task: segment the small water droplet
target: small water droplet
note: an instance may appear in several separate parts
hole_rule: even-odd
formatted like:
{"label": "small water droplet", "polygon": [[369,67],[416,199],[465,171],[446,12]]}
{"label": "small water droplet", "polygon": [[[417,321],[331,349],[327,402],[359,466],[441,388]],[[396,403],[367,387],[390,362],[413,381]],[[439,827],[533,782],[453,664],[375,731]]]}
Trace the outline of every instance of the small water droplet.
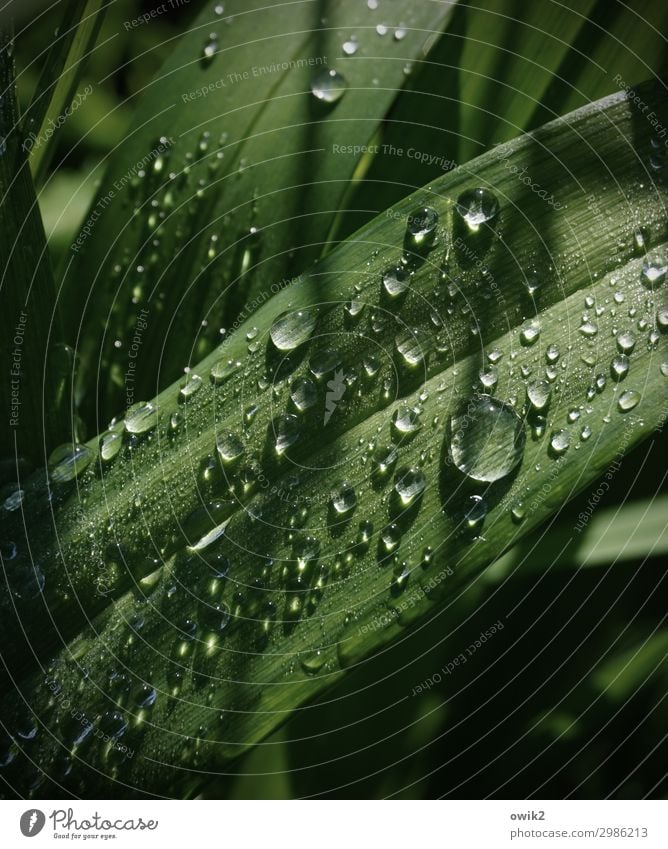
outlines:
{"label": "small water droplet", "polygon": [[230,359],[226,360],[224,359],[217,362],[212,368],[210,374],[212,382],[216,385],[220,385],[227,381],[227,380],[241,368],[242,362]]}
{"label": "small water droplet", "polygon": [[309,368],[311,372],[317,379],[321,379],[326,375],[334,371],[341,363],[341,356],[339,352],[332,349],[322,349],[314,353],[309,361]]}
{"label": "small water droplet", "polygon": [[359,42],[355,36],[352,36],[344,42],[342,46],[343,51],[346,56],[350,56],[354,55],[357,51],[359,47]]}
{"label": "small water droplet", "polygon": [[208,66],[213,60],[218,50],[218,40],[216,32],[209,33],[209,35],[203,46],[200,60],[203,67]]}
{"label": "small water droplet", "polygon": [[595,337],[598,332],[598,327],[597,323],[588,319],[584,319],[579,329],[580,333],[584,336],[590,338]]}
{"label": "small water droplet", "polygon": [[333,104],[339,101],[345,93],[347,86],[346,78],[339,72],[334,69],[324,69],[315,74],[311,82],[311,90],[316,99],[327,104]]}
{"label": "small water droplet", "polygon": [[303,671],[310,676],[318,674],[325,664],[325,656],[324,652],[318,649],[300,655],[300,664]]}
{"label": "small water droplet", "polygon": [[479,495],[473,495],[468,498],[469,505],[465,515],[466,524],[469,530],[477,535],[481,529],[488,512],[488,508],[484,499]]}

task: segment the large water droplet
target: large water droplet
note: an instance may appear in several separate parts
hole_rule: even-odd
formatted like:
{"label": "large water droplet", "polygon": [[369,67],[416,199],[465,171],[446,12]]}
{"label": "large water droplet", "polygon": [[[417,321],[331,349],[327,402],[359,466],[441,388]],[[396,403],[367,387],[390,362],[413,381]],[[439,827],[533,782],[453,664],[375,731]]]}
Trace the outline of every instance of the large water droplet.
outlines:
{"label": "large water droplet", "polygon": [[299,378],[292,384],[291,391],[291,399],[296,409],[301,413],[303,413],[314,407],[317,401],[317,389],[315,384],[309,378]]}
{"label": "large water droplet", "polygon": [[641,279],[644,284],[651,288],[658,287],[664,283],[668,269],[668,265],[662,256],[655,254],[647,258],[643,264],[641,274]]}
{"label": "large water droplet", "polygon": [[625,354],[618,354],[613,359],[611,363],[611,376],[617,381],[621,380],[628,374],[630,363],[629,357]]}
{"label": "large water droplet", "polygon": [[354,487],[350,484],[346,482],[341,482],[332,492],[330,502],[335,513],[341,516],[346,516],[353,512],[357,504],[357,499]]}
{"label": "large water droplet", "polygon": [[484,188],[468,189],[458,197],[455,207],[456,211],[471,232],[477,232],[481,226],[494,220],[499,211],[499,204],[495,195],[490,191]]}
{"label": "large water droplet", "polygon": [[72,480],[87,469],[93,458],[92,450],[84,445],[73,443],[65,443],[54,450],[49,457],[48,466],[50,479],[55,483],[64,483]]}
{"label": "large water droplet", "polygon": [[424,331],[418,328],[414,328],[410,329],[406,328],[399,332],[395,338],[395,344],[396,350],[404,364],[409,367],[414,367],[424,362],[429,349],[431,340],[428,334]]}
{"label": "large water droplet", "polygon": [[406,292],[409,286],[410,278],[410,274],[406,269],[401,266],[395,266],[387,269],[383,272],[382,279],[382,284],[385,291],[391,298],[395,298]]}
{"label": "large water droplet", "polygon": [[291,414],[282,414],[275,419],[273,425],[273,429],[275,441],[275,449],[277,454],[281,455],[289,448],[297,442],[301,435],[301,426],[299,418],[295,415]]}
{"label": "large water droplet", "polygon": [[201,388],[202,384],[202,380],[200,376],[196,374],[189,374],[184,383],[180,388],[179,393],[179,397],[181,401],[186,401],[193,397]]}
{"label": "large water droplet", "polygon": [[479,395],[474,397],[450,419],[450,459],[459,470],[473,480],[484,482],[494,482],[508,475],[522,460],[526,438],[521,419],[511,406],[488,395]]}
{"label": "large water droplet", "polygon": [[122,445],[122,436],[120,432],[114,431],[109,431],[101,435],[99,443],[100,450],[100,454],[103,460],[107,462],[116,457]]}
{"label": "large water droplet", "polygon": [[216,385],[220,385],[227,381],[227,380],[241,368],[242,362],[230,359],[227,360],[223,359],[216,363],[212,368],[210,374],[212,382]]}
{"label": "large water droplet", "polygon": [[570,445],[570,435],[567,429],[561,429],[552,434],[550,441],[550,452],[556,456],[561,456],[567,451]]}
{"label": "large water droplet", "polygon": [[432,243],[435,239],[439,217],[437,211],[430,207],[422,207],[414,210],[409,214],[407,222],[407,233],[410,244],[416,248],[423,247]]}
{"label": "large water droplet", "polygon": [[409,407],[405,405],[400,405],[394,412],[392,418],[393,429],[400,435],[409,435],[415,433],[421,426],[419,411],[413,407]]}
{"label": "large water droplet", "polygon": [[320,101],[329,104],[337,103],[344,95],[347,87],[347,82],[343,75],[334,69],[325,69],[316,73],[313,77],[311,83],[311,90],[314,96]]}
{"label": "large water droplet", "polygon": [[224,464],[231,464],[242,456],[245,450],[244,445],[240,437],[236,434],[232,432],[228,432],[218,437],[216,444],[217,450],[221,459]]}
{"label": "large water droplet", "polygon": [[552,390],[550,384],[546,381],[541,380],[530,383],[527,387],[527,398],[531,406],[535,411],[540,412],[544,411],[549,405]]}
{"label": "large water droplet", "polygon": [[158,406],[150,402],[144,403],[140,402],[129,409],[125,416],[124,424],[127,431],[133,434],[140,434],[145,433],[152,429],[157,425],[158,419]]}
{"label": "large water droplet", "polygon": [[419,469],[415,467],[401,469],[397,474],[397,478],[394,486],[403,506],[411,506],[421,496],[426,487],[426,479],[424,473]]}
{"label": "large water droplet", "polygon": [[637,406],[641,399],[641,394],[635,390],[629,389],[621,393],[617,401],[619,410],[622,412],[627,412],[634,409]]}
{"label": "large water droplet", "polygon": [[308,340],[316,326],[317,312],[313,309],[307,308],[300,310],[286,312],[280,315],[273,323],[270,332],[271,339],[275,347],[280,351],[284,352],[291,351]]}
{"label": "large water droplet", "polygon": [[315,352],[309,361],[309,369],[314,376],[319,379],[332,372],[341,364],[341,356],[339,352],[333,349],[323,349]]}

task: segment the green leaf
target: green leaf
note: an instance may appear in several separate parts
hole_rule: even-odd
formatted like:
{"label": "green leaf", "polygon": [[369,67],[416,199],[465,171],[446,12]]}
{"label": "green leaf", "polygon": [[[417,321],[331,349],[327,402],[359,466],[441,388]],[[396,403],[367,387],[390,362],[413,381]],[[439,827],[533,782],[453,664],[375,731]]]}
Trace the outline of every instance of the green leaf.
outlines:
{"label": "green leaf", "polygon": [[[284,4],[230,0],[221,18],[209,4],[176,46],[164,68],[142,94],[133,127],[115,151],[91,212],[98,220],[72,245],[76,255],[65,271],[64,282],[73,339],[83,320],[82,362],[96,364],[102,335],[102,418],[112,417],[123,406],[126,351],[140,307],[151,311],[135,387],[139,398],[154,395],[157,371],[161,389],[220,342],[220,329],[248,316],[256,299],[269,297],[272,285],[291,278],[321,255],[334,214],[360,157],[355,148],[367,145],[405,79],[404,65],[427,49],[448,18],[454,3],[386,0],[382,17],[364,4],[295,3]],[[315,81],[332,68],[346,80],[338,103],[319,101],[311,91]],[[100,269],[90,284],[93,294],[81,316],[80,279],[88,268]],[[346,55],[342,45],[354,36],[358,46],[354,55]],[[388,34],[378,36],[375,26],[384,22]],[[167,143],[162,156],[155,153],[162,137]],[[87,390],[88,373],[81,371],[82,392]],[[212,52],[208,60],[202,56],[208,45]],[[170,319],[178,309],[178,327]],[[195,340],[190,350],[182,340]]]}
{"label": "green leaf", "polygon": [[[105,793],[105,776],[155,792],[198,793],[199,777],[224,766],[366,657],[435,615],[479,578],[482,569],[604,473],[614,458],[648,436],[665,419],[666,341],[656,317],[663,305],[666,256],[665,179],[661,170],[647,176],[655,129],[638,111],[643,103],[668,122],[660,86],[647,84],[632,99],[616,95],[498,148],[431,184],[377,219],[258,309],[215,354],[203,361],[184,387],[172,386],[156,399],[158,413],[132,411],[118,455],[105,461],[94,440],[74,482],[62,482],[71,466],[56,469],[48,491],[38,475],[27,488],[20,521],[8,526],[19,551],[7,568],[11,596],[2,609],[3,645],[11,632],[15,654],[5,658],[14,676],[69,641],[46,670],[23,678],[12,722],[13,781],[22,786],[35,778],[18,753],[17,724],[40,724],[29,756],[49,774],[66,757],[68,790]],[[501,211],[486,225],[469,227],[458,210],[476,185],[493,190]],[[430,206],[439,214],[436,241],[422,248],[405,241],[407,221],[417,207]],[[293,382],[314,380],[317,405],[286,430],[277,418],[292,410]],[[383,295],[382,273],[405,252],[412,274],[403,298]],[[287,309],[304,332],[295,351],[286,351],[275,321]],[[480,395],[479,369],[490,386],[490,360],[496,360],[495,414]],[[396,442],[397,466],[374,470],[374,449]],[[31,561],[44,575],[44,592],[29,600]],[[611,370],[621,348],[628,352],[629,374],[614,381]],[[27,647],[16,635],[16,618],[34,624]],[[481,471],[466,474],[454,440]],[[25,516],[32,529],[29,562],[21,534]],[[651,252],[639,255],[636,228],[642,225]],[[535,381],[546,381],[552,396],[543,408]],[[299,438],[277,456],[276,435]],[[336,369],[342,370],[347,387],[333,407],[337,387]],[[58,536],[56,565],[49,516],[53,509]],[[404,328],[416,329],[416,345],[405,346]],[[355,488],[356,502],[338,488],[343,479]],[[350,299],[367,304],[361,312],[343,308]],[[94,729],[81,740],[82,713]],[[409,418],[421,424],[412,434],[405,424]],[[77,720],[62,707],[76,705]],[[315,309],[315,328],[304,313]]]}
{"label": "green leaf", "polygon": [[[57,36],[48,53],[31,103],[23,120],[23,126],[29,146],[30,159],[36,185],[40,187],[44,183],[48,167],[54,152],[53,140],[55,131],[72,105],[88,56],[94,48],[109,0],[68,0]],[[86,91],[80,96],[85,99]]]}
{"label": "green leaf", "polygon": [[1,336],[4,344],[3,373],[1,401],[8,427],[7,441],[2,458],[12,457],[11,469],[3,469],[3,477],[13,480],[25,472],[25,462],[33,466],[43,466],[46,453],[70,434],[68,369],[71,365],[69,350],[62,344],[63,333],[46,242],[19,124],[18,104],[16,100],[12,41],[0,37],[0,217],[0,259],[2,270],[0,289],[2,296]]}

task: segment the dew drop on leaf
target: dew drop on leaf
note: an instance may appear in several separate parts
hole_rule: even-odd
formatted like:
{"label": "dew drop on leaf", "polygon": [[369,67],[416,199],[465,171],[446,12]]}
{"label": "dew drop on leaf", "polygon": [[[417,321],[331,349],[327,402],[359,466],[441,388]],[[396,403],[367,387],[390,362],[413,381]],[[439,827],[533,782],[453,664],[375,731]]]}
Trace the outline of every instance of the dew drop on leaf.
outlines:
{"label": "dew drop on leaf", "polygon": [[524,452],[526,438],[521,418],[511,406],[488,395],[481,394],[473,397],[450,418],[449,435],[449,455],[458,470],[473,480],[483,482],[494,482],[508,475],[521,462]]}
{"label": "dew drop on leaf", "polygon": [[334,69],[325,69],[316,73],[313,77],[311,83],[311,89],[312,93],[317,100],[329,104],[333,104],[339,101],[345,93],[347,86],[346,78],[339,72]]}
{"label": "dew drop on leaf", "polygon": [[632,410],[637,406],[641,399],[641,395],[637,390],[629,389],[621,393],[617,401],[618,407],[621,412],[627,412]]}
{"label": "dew drop on leaf", "polygon": [[66,443],[56,448],[51,454],[48,461],[49,476],[52,482],[57,483],[69,482],[87,469],[93,458],[93,453],[90,448],[84,445],[75,443]]}
{"label": "dew drop on leaf", "polygon": [[457,213],[461,218],[470,232],[476,233],[483,224],[487,224],[495,219],[499,211],[499,203],[494,193],[484,188],[468,189],[458,197],[455,207]]}
{"label": "dew drop on leaf", "polygon": [[277,317],[270,330],[270,337],[276,349],[283,352],[292,351],[309,339],[316,325],[316,311],[305,307],[305,309],[286,312]]}

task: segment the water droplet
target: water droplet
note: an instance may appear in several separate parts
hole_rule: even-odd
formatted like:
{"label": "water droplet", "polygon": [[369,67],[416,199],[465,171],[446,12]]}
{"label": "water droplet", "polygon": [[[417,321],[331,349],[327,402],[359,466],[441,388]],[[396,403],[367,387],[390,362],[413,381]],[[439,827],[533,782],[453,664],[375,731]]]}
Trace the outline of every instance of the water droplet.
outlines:
{"label": "water droplet", "polygon": [[476,233],[481,226],[494,220],[499,212],[499,204],[495,195],[490,191],[484,188],[468,189],[459,196],[455,208],[457,212],[471,232]]}
{"label": "water droplet", "polygon": [[193,397],[200,389],[202,385],[202,378],[196,374],[189,374],[184,384],[180,387],[179,394],[180,400],[186,401]]}
{"label": "water droplet", "polygon": [[630,354],[634,349],[636,342],[635,335],[630,331],[623,331],[618,334],[616,338],[617,347],[621,353]]}
{"label": "water droplet", "polygon": [[522,278],[522,282],[528,294],[532,297],[536,294],[541,287],[542,283],[537,272],[529,272],[524,276]]}
{"label": "water droplet", "polygon": [[241,368],[241,362],[229,359],[225,360],[223,359],[216,363],[212,368],[210,374],[212,382],[216,385],[220,385],[227,381],[227,380]]}
{"label": "water droplet", "polygon": [[416,328],[410,329],[406,328],[399,332],[395,338],[395,348],[401,359],[406,366],[413,367],[424,362],[427,353],[429,349],[430,338],[426,332]]}
{"label": "water droplet", "polygon": [[359,47],[359,42],[355,36],[352,36],[344,42],[342,46],[343,51],[346,56],[350,56],[354,55],[357,51]]}
{"label": "water droplet", "polygon": [[637,406],[641,399],[641,394],[635,390],[629,389],[621,393],[617,401],[619,410],[622,412],[627,412],[634,409]]}
{"label": "water droplet", "polygon": [[150,402],[144,403],[141,402],[128,409],[125,416],[124,425],[127,431],[132,434],[143,434],[154,428],[158,422],[158,406]]}
{"label": "water droplet", "polygon": [[281,455],[289,448],[297,442],[301,435],[301,427],[299,419],[296,415],[290,414],[282,414],[275,419],[273,425],[273,430],[275,441],[275,449],[277,454]]}
{"label": "water droplet", "polygon": [[56,448],[51,454],[48,461],[49,477],[53,483],[65,483],[73,480],[87,469],[93,458],[93,452],[85,445],[74,443],[66,443]]}
{"label": "water droplet", "polygon": [[437,212],[433,208],[427,207],[422,207],[414,210],[409,214],[407,222],[407,233],[411,244],[416,248],[433,243],[436,235],[439,217]]}
{"label": "water droplet", "polygon": [[532,320],[521,329],[520,334],[520,340],[523,345],[530,346],[534,344],[538,339],[540,335],[540,325],[536,320]]}
{"label": "water droplet", "polygon": [[511,516],[513,521],[517,524],[519,524],[523,522],[526,516],[526,507],[522,501],[517,501],[512,505],[511,510]]}
{"label": "water droplet", "polygon": [[341,358],[340,353],[332,349],[323,349],[314,353],[309,361],[309,368],[312,374],[318,379],[323,377],[337,368],[341,363]]}
{"label": "water droplet", "polygon": [[376,478],[380,479],[384,479],[390,474],[396,463],[398,457],[398,453],[396,448],[392,443],[376,447],[373,453],[373,473]]}
{"label": "water droplet", "polygon": [[558,348],[555,344],[550,344],[546,350],[546,359],[549,364],[553,364],[557,362],[560,356],[560,352]]}
{"label": "water droplet", "polygon": [[317,402],[317,389],[315,384],[309,378],[299,378],[292,383],[291,392],[291,400],[297,410],[301,413],[303,413],[314,407]]}
{"label": "water droplet", "polygon": [[538,412],[544,411],[548,407],[551,396],[551,385],[546,381],[541,380],[530,383],[527,387],[527,399],[532,408]]}
{"label": "water droplet", "polygon": [[347,83],[343,75],[334,69],[324,69],[315,74],[311,82],[311,90],[316,99],[327,104],[332,104],[337,102],[342,98],[346,91]]}
{"label": "water droplet", "polygon": [[479,395],[474,397],[450,419],[450,457],[455,466],[464,474],[474,480],[484,482],[494,482],[508,475],[522,460],[526,439],[521,419],[512,407],[488,395]]}
{"label": "water droplet", "polygon": [[422,471],[415,467],[411,467],[402,469],[398,472],[394,488],[404,506],[410,506],[421,496],[426,487],[426,478]]}
{"label": "water droplet", "polygon": [[566,452],[570,445],[570,435],[568,431],[564,429],[561,429],[552,434],[550,441],[550,450],[553,455],[560,456]]}
{"label": "water droplet", "polygon": [[156,689],[148,684],[144,683],[139,686],[133,696],[133,699],[136,706],[140,708],[148,708],[153,706],[157,699],[157,693]]}
{"label": "water droplet", "polygon": [[216,32],[209,33],[209,35],[203,46],[200,59],[202,66],[206,67],[208,65],[212,62],[218,50],[218,41]]}
{"label": "water droplet", "polygon": [[400,405],[394,412],[392,418],[392,423],[395,430],[402,435],[408,435],[417,432],[421,426],[420,415],[417,409],[404,405]]}
{"label": "water droplet", "polygon": [[323,667],[325,663],[325,657],[324,653],[320,649],[300,655],[300,664],[304,672],[309,675],[316,675]]}
{"label": "water droplet", "polygon": [[216,447],[219,455],[223,463],[227,465],[232,463],[237,460],[243,455],[245,450],[243,442],[238,435],[232,432],[228,432],[217,438]]}
{"label": "water droplet", "polygon": [[668,329],[668,306],[662,306],[657,312],[657,323],[658,327],[662,330]]}
{"label": "water droplet", "polygon": [[343,516],[347,516],[354,511],[357,505],[357,498],[354,487],[350,484],[346,482],[342,482],[332,491],[330,502],[332,507],[336,514]]}
{"label": "water droplet", "polygon": [[586,337],[591,338],[597,335],[598,331],[598,327],[597,323],[588,319],[584,319],[579,329],[581,334]]}
{"label": "water droplet", "polygon": [[358,318],[361,314],[364,309],[365,305],[364,301],[355,300],[351,300],[345,304],[344,308],[347,314],[351,318]]}
{"label": "water droplet", "polygon": [[394,39],[397,41],[403,40],[407,34],[407,30],[404,26],[400,26],[395,29],[394,34]]}
{"label": "water droplet", "polygon": [[395,266],[387,269],[383,272],[382,279],[382,284],[385,291],[391,298],[395,298],[406,292],[409,286],[410,278],[409,272],[404,268],[400,266]]}
{"label": "water droplet", "polygon": [[479,374],[479,378],[484,389],[489,391],[494,390],[498,382],[498,368],[491,366],[486,369],[480,369]]}
{"label": "water droplet", "polygon": [[101,435],[99,443],[100,453],[102,459],[107,462],[116,457],[122,445],[122,436],[120,432],[114,431],[108,431]]}
{"label": "water droplet", "polygon": [[481,529],[488,512],[488,508],[486,503],[482,497],[478,495],[473,495],[469,497],[469,506],[465,515],[466,524],[469,530],[477,534]]}
{"label": "water droplet", "polygon": [[387,553],[392,552],[399,544],[401,537],[401,532],[399,527],[396,523],[392,523],[384,528],[381,533],[381,541]]}
{"label": "water droplet", "polygon": [[286,312],[280,315],[273,323],[270,332],[270,337],[276,349],[283,352],[292,351],[309,339],[316,325],[317,316],[315,309],[307,309]]}
{"label": "water droplet", "polygon": [[630,363],[629,357],[625,354],[618,354],[613,359],[611,363],[611,376],[617,381],[621,380],[628,374]]}
{"label": "water droplet", "polygon": [[668,270],[668,266],[663,257],[655,254],[647,258],[642,267],[641,275],[641,279],[644,284],[651,288],[658,287],[664,283]]}
{"label": "water droplet", "polygon": [[582,441],[586,441],[590,438],[592,434],[592,428],[588,425],[586,425],[582,428],[580,436]]}
{"label": "water droplet", "polygon": [[380,367],[380,363],[378,359],[373,355],[369,355],[364,358],[363,362],[363,366],[366,374],[369,378],[374,377],[377,373]]}

